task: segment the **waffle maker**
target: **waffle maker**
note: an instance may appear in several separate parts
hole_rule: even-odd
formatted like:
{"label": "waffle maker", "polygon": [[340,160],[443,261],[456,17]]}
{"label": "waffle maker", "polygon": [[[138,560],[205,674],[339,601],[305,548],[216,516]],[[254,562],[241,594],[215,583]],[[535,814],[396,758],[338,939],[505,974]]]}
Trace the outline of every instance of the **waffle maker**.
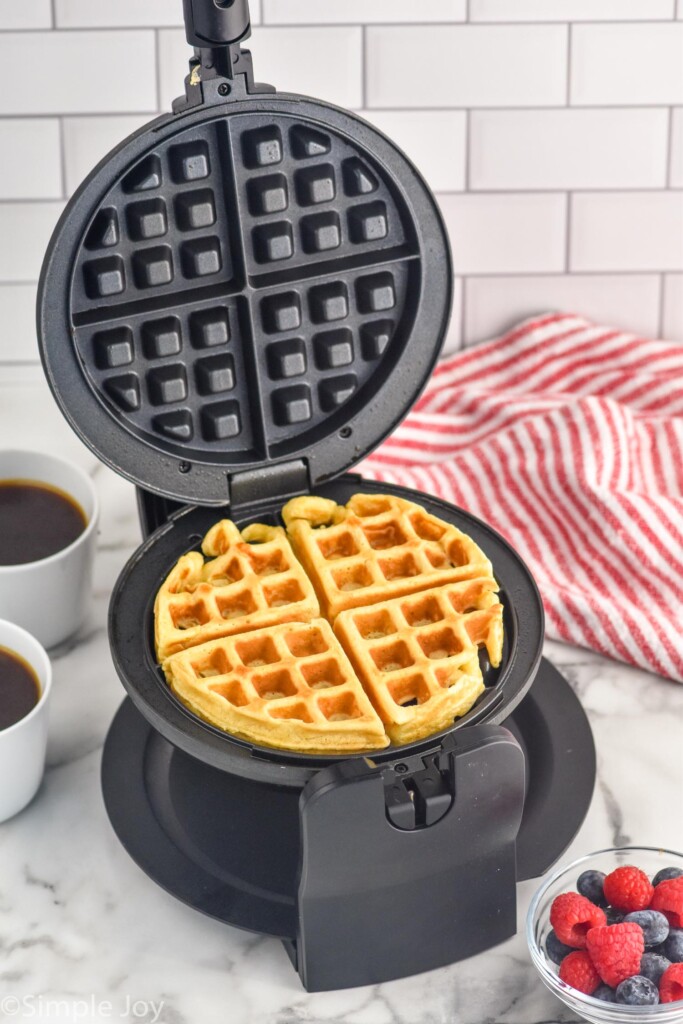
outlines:
{"label": "waffle maker", "polygon": [[[520,557],[500,536],[468,513],[427,495],[365,480],[349,471],[404,418],[430,375],[443,340],[450,312],[452,271],[447,236],[435,201],[417,170],[388,138],[356,116],[325,103],[254,84],[250,54],[241,45],[251,32],[247,0],[184,0],[188,40],[195,49],[183,96],[172,110],[125,140],[98,165],[71,200],[49,244],[39,287],[38,322],[42,361],[54,396],[72,427],[101,460],[136,485],[144,542],[123,570],[112,595],[109,625],[113,662],[128,694],[109,731],[103,754],[102,781],[107,813],[125,848],[152,878],[182,901],[229,924],[281,938],[306,988],[313,991],[382,982],[453,962],[499,943],[516,931],[516,881],[544,872],[569,844],[585,815],[595,780],[595,752],[588,722],[566,681],[542,658],[543,616],[538,590]],[[174,698],[154,661],[153,598],[168,570],[224,514],[242,525],[256,520],[274,523],[286,498],[309,491],[343,502],[358,491],[402,494],[469,533],[491,558],[505,608],[506,652],[498,670],[483,662],[486,691],[469,713],[440,735],[364,757],[313,757],[256,747],[202,723]]]}

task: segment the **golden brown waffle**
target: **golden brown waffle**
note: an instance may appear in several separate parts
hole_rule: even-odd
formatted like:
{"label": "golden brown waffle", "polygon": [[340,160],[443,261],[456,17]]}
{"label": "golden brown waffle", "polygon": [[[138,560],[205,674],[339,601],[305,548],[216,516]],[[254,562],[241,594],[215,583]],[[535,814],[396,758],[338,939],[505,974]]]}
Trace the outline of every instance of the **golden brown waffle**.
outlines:
{"label": "golden brown waffle", "polygon": [[393,496],[356,494],[345,506],[317,497],[297,497],[286,504],[282,513],[293,548],[314,584],[323,612],[331,622],[345,609],[367,605],[452,582],[493,575],[491,564],[479,547],[466,535],[453,526],[428,513],[419,505]]}
{"label": "golden brown waffle", "polygon": [[155,604],[155,637],[157,657],[161,663],[175,652],[222,637],[294,620],[304,623],[321,614],[312,584],[294,555],[283,528],[252,524],[241,532],[230,520],[221,520],[204,538],[202,550],[208,561],[198,552],[192,552],[180,558],[158,592]]}
{"label": "golden brown waffle", "polygon": [[393,743],[406,744],[447,728],[453,720],[469,711],[484,687],[478,656],[478,644],[486,644],[491,664],[500,665],[503,639],[502,608],[495,596],[496,583],[488,577],[448,585],[366,607],[342,612],[335,621],[335,631],[379,714]]}
{"label": "golden brown waffle", "polygon": [[205,720],[235,735],[272,747],[307,753],[347,753],[384,748],[389,742],[382,724],[328,623],[320,618],[306,624],[284,624],[233,637],[225,637],[176,654],[166,661],[164,668],[170,686],[187,707]]}

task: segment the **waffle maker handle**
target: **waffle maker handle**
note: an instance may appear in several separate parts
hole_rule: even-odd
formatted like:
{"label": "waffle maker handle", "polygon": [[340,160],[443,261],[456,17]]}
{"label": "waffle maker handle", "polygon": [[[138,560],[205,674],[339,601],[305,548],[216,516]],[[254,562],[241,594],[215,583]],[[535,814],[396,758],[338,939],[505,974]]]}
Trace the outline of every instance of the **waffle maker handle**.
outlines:
{"label": "waffle maker handle", "polygon": [[251,53],[241,46],[251,35],[250,13],[248,0],[183,0],[186,37],[190,45],[194,47],[194,55],[190,62],[190,73],[185,81],[185,96],[175,101],[172,108],[176,114],[203,104],[221,104],[255,93],[271,93],[275,92],[273,86],[254,83]]}
{"label": "waffle maker handle", "polygon": [[185,25],[187,39],[191,46],[199,48],[228,46],[240,42],[250,35],[250,14],[248,0],[183,0]]}
{"label": "waffle maker handle", "polygon": [[308,991],[321,991],[379,983],[452,963],[506,940],[516,932],[516,839],[521,823],[525,793],[524,753],[512,734],[502,726],[483,724],[447,735],[438,751],[384,767],[364,758],[345,761],[317,773],[305,787],[300,798],[301,845],[297,938],[287,949]]}

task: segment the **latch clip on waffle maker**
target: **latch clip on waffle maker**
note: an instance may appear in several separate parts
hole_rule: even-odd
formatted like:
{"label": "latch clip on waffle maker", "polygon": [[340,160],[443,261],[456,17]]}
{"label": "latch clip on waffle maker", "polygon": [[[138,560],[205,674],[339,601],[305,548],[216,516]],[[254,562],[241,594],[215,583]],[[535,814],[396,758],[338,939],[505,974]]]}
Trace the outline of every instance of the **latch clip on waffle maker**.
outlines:
{"label": "latch clip on waffle maker", "polygon": [[[51,239],[40,281],[38,315],[42,362],[54,396],[74,430],[101,460],[137,486],[144,542],[124,568],[112,595],[109,626],[112,657],[128,696],[112,724],[103,753],[102,780],[107,812],[123,845],[150,876],[181,900],[232,925],[281,938],[309,991],[376,983],[454,962],[505,940],[516,931],[516,881],[543,872],[564,851],[584,817],[594,785],[595,760],[590,728],[569,686],[541,656],[544,617],[536,586],[519,556],[499,535],[469,514],[431,496],[363,479],[349,472],[405,417],[432,372],[445,334],[451,306],[452,268],[446,232],[436,202],[416,168],[391,141],[361,118],[326,103],[254,84],[250,54],[241,45],[251,32],[246,0],[184,0],[188,40],[195,47],[184,97],[166,114],[125,140],[96,167],[71,200]],[[192,715],[171,693],[154,659],[153,597],[171,567],[220,518],[275,523],[288,497],[313,492],[344,503],[357,491],[403,495],[470,534],[491,559],[505,609],[505,652],[499,669],[483,663],[486,690],[472,710],[440,735],[364,757],[303,756],[253,745],[221,732]]]}

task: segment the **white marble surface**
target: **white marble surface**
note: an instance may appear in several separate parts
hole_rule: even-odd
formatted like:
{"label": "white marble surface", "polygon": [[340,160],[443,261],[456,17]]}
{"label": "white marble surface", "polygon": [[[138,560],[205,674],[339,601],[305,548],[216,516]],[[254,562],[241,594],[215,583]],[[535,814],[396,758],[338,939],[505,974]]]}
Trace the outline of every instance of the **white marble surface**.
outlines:
{"label": "white marble surface", "polygon": [[[230,929],[183,906],[147,879],[119,845],[105,815],[98,783],[101,749],[108,725],[124,694],[110,661],[106,632],[106,613],[110,590],[123,564],[139,540],[132,488],[97,463],[62,422],[36,369],[8,369],[0,380],[0,444],[55,450],[90,467],[100,489],[103,509],[93,602],[89,618],[74,641],[53,652],[55,684],[47,774],[39,796],[25,812],[0,827],[0,1020],[140,1020],[170,1024],[473,1024],[548,1024],[577,1020],[542,987],[530,963],[522,935],[469,961],[394,983],[335,993],[306,995],[279,942]],[[550,641],[545,652],[572,682],[589,712],[599,753],[599,778],[590,812],[566,859],[614,844],[662,845],[683,851],[682,783],[683,687]],[[519,886],[519,923],[537,882]]]}

